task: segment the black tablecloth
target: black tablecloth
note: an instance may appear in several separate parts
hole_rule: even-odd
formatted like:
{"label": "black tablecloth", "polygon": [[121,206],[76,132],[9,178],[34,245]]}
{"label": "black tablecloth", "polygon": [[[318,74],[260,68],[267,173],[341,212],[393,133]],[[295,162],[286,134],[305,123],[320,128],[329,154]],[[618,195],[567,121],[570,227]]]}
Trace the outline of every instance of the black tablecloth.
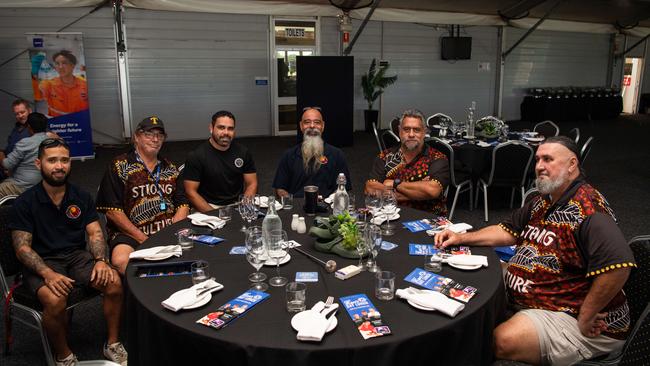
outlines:
{"label": "black tablecloth", "polygon": [[[472,248],[473,253],[487,255],[490,267],[472,271],[460,271],[445,265],[441,274],[478,289],[478,293],[461,313],[453,319],[439,313],[416,310],[403,300],[381,301],[374,297],[374,277],[368,271],[342,282],[302,254],[291,251],[291,261],[281,267],[281,273],[292,281],[296,271],[319,271],[319,283],[307,283],[307,307],[331,294],[337,298],[358,293],[367,294],[392,330],[393,335],[364,340],[343,308],[338,311],[338,327],[319,343],[299,342],[290,324],[291,314],[286,312],[285,288],[269,288],[270,298],[254,308],[226,328],[216,330],[195,323],[199,318],[249,289],[248,275],[254,271],[242,255],[228,255],[232,246],[243,245],[244,236],[239,230],[242,221],[237,217],[214,234],[228,239],[213,247],[196,244],[194,248],[184,253],[182,259],[204,259],[210,262],[210,274],[225,286],[205,307],[174,313],[164,309],[159,303],[175,291],[191,286],[190,276],[179,276],[156,278],[138,278],[134,276],[136,262],[130,263],[126,274],[129,365],[270,365],[277,364],[288,365],[327,364],[336,365],[457,364],[468,365],[489,364],[492,360],[492,331],[499,320],[505,305],[504,289],[498,258],[490,248]],[[408,256],[408,243],[432,243],[424,232],[413,234],[400,226],[397,234],[384,239],[400,245],[393,250],[379,252],[378,263],[382,268],[396,273],[396,289],[410,286],[403,278],[415,268],[423,266],[423,256]],[[317,252],[312,248],[313,238],[289,231],[289,237],[303,244],[303,248],[326,260],[335,259],[341,268],[357,261]],[[190,224],[185,221],[168,227],[145,242],[142,247],[174,244],[174,231]],[[423,212],[402,208],[402,219],[416,219],[425,217]],[[289,226],[291,213],[282,209],[280,213],[285,227]],[[262,269],[270,278],[276,272],[273,268],[267,267]],[[261,219],[254,223],[261,226]]]}
{"label": "black tablecloth", "polygon": [[622,111],[622,96],[599,96],[588,97],[554,98],[526,96],[522,102],[521,107],[521,120],[534,122],[538,122],[546,120],[551,120],[555,122],[587,120],[599,120],[616,118]]}

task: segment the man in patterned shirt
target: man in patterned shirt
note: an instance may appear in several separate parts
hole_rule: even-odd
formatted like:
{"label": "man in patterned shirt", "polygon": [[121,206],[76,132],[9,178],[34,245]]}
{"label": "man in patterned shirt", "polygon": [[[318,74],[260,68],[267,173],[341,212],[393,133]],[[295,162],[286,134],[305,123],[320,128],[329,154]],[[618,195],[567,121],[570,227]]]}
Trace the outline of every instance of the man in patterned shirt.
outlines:
{"label": "man in patterned shirt", "polygon": [[129,254],[150,236],[166,226],[185,218],[189,212],[189,206],[181,186],[176,184],[179,173],[177,166],[172,162],[158,155],[166,136],[163,122],[158,117],[152,116],[142,120],[138,125],[134,137],[134,149],[128,153],[120,155],[113,159],[102,180],[97,196],[97,211],[106,213],[111,261],[123,275],[128,263]]}
{"label": "man in patterned shirt", "polygon": [[536,182],[541,195],[529,201],[504,222],[465,234],[444,231],[435,237],[436,245],[443,247],[460,244],[491,246],[516,245],[516,252],[507,265],[505,280],[509,297],[517,313],[494,330],[495,353],[497,358],[514,360],[534,364],[548,364],[567,365],[620,350],[628,333],[630,324],[629,310],[623,288],[632,267],[636,267],[632,253],[616,223],[614,214],[605,198],[585,180],[580,168],[578,146],[565,136],[547,138],[536,151]]}
{"label": "man in patterned shirt", "polygon": [[399,130],[401,145],[381,152],[375,160],[370,176],[366,183],[365,192],[380,191],[393,188],[397,199],[400,204],[427,211],[442,216],[446,216],[447,212],[444,196],[445,187],[449,184],[449,165],[446,155],[433,148],[425,145],[424,140],[426,132],[424,117],[419,110],[405,110],[400,119]]}

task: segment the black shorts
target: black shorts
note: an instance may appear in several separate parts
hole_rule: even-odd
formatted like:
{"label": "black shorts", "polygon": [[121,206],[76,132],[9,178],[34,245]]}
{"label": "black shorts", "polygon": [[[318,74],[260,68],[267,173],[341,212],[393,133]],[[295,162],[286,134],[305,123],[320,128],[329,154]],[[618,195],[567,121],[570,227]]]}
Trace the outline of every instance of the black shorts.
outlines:
{"label": "black shorts", "polygon": [[118,233],[113,236],[113,237],[109,242],[109,248],[112,255],[112,253],[113,249],[119,244],[125,244],[131,246],[135,251],[139,245],[139,243],[133,238],[123,233]]}
{"label": "black shorts", "polygon": [[[45,264],[56,272],[64,275],[74,280],[74,287],[87,288],[90,283],[90,277],[95,264],[94,259],[90,252],[84,249],[73,249],[53,255],[42,257]],[[39,275],[26,268],[23,268],[23,282],[29,290],[35,293],[44,285],[44,279]]]}

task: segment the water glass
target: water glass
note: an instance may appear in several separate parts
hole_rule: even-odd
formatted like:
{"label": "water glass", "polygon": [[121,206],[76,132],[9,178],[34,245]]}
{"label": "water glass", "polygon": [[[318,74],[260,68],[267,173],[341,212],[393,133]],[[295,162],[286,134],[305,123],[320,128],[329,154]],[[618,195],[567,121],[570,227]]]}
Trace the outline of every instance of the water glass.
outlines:
{"label": "water glass", "polygon": [[425,260],[424,265],[424,269],[431,272],[438,273],[442,271],[442,257],[436,252],[433,253],[429,252],[428,254],[424,256]]}
{"label": "water glass", "polygon": [[188,250],[192,248],[193,248],[193,241],[191,237],[193,234],[192,230],[189,228],[185,228],[176,232],[177,239],[178,245],[180,245],[183,251],[184,250]]}
{"label": "water glass", "polygon": [[249,281],[254,283],[253,288],[259,291],[264,291],[269,288],[263,281],[267,278],[266,274],[260,272],[260,269],[264,264],[267,258],[268,259],[263,241],[263,235],[262,228],[258,226],[253,226],[248,228],[245,239],[246,257],[247,261],[257,270],[248,276]]}
{"label": "water glass", "polygon": [[219,218],[225,221],[227,221],[231,219],[231,206],[226,206],[219,208],[218,213]]}
{"label": "water glass", "polygon": [[306,284],[299,282],[291,282],[286,285],[286,291],[287,311],[290,313],[295,313],[303,311],[306,309]]}
{"label": "water glass", "polygon": [[395,195],[393,188],[384,190],[382,197],[382,211],[386,218],[386,223],[383,228],[382,233],[383,235],[388,236],[393,235],[395,232],[394,225],[391,224],[390,219],[393,214],[397,211],[397,199]]}
{"label": "water glass", "polygon": [[381,230],[379,226],[373,224],[369,224],[365,230],[366,240],[370,253],[366,266],[369,272],[374,273],[380,271],[380,267],[377,264],[377,257],[381,248],[382,239]]}
{"label": "water glass", "polygon": [[395,288],[395,273],[388,271],[381,271],[376,273],[376,278],[375,295],[377,299],[382,300],[392,300],[394,296]]}
{"label": "water glass", "polygon": [[293,207],[293,194],[289,193],[288,194],[287,196],[283,196],[281,197],[281,201],[283,209],[288,210],[292,209]]}
{"label": "water glass", "polygon": [[288,242],[286,230],[272,230],[266,239],[267,240],[266,249],[268,256],[274,260],[276,264],[276,273],[277,275],[269,280],[269,284],[272,286],[277,287],[283,286],[287,284],[288,280],[280,275],[279,267],[281,262],[288,255],[287,240]]}
{"label": "water glass", "polygon": [[352,193],[348,193],[349,199],[348,208],[348,212],[351,213],[355,211],[355,195]]}
{"label": "water glass", "polygon": [[209,265],[207,261],[202,260],[198,260],[191,264],[191,269],[192,283],[196,285],[196,284],[200,283],[209,279]]}

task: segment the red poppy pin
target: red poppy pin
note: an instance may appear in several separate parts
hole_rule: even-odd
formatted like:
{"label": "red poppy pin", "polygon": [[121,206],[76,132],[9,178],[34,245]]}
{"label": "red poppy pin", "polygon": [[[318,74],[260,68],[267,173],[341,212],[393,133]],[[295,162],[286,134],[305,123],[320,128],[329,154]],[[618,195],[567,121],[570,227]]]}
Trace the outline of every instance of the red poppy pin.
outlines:
{"label": "red poppy pin", "polygon": [[80,217],[81,213],[81,212],[80,208],[76,205],[71,205],[67,208],[66,212],[66,216],[71,219],[76,219]]}
{"label": "red poppy pin", "polygon": [[324,165],[328,163],[328,160],[326,156],[321,156],[319,160],[322,165]]}

